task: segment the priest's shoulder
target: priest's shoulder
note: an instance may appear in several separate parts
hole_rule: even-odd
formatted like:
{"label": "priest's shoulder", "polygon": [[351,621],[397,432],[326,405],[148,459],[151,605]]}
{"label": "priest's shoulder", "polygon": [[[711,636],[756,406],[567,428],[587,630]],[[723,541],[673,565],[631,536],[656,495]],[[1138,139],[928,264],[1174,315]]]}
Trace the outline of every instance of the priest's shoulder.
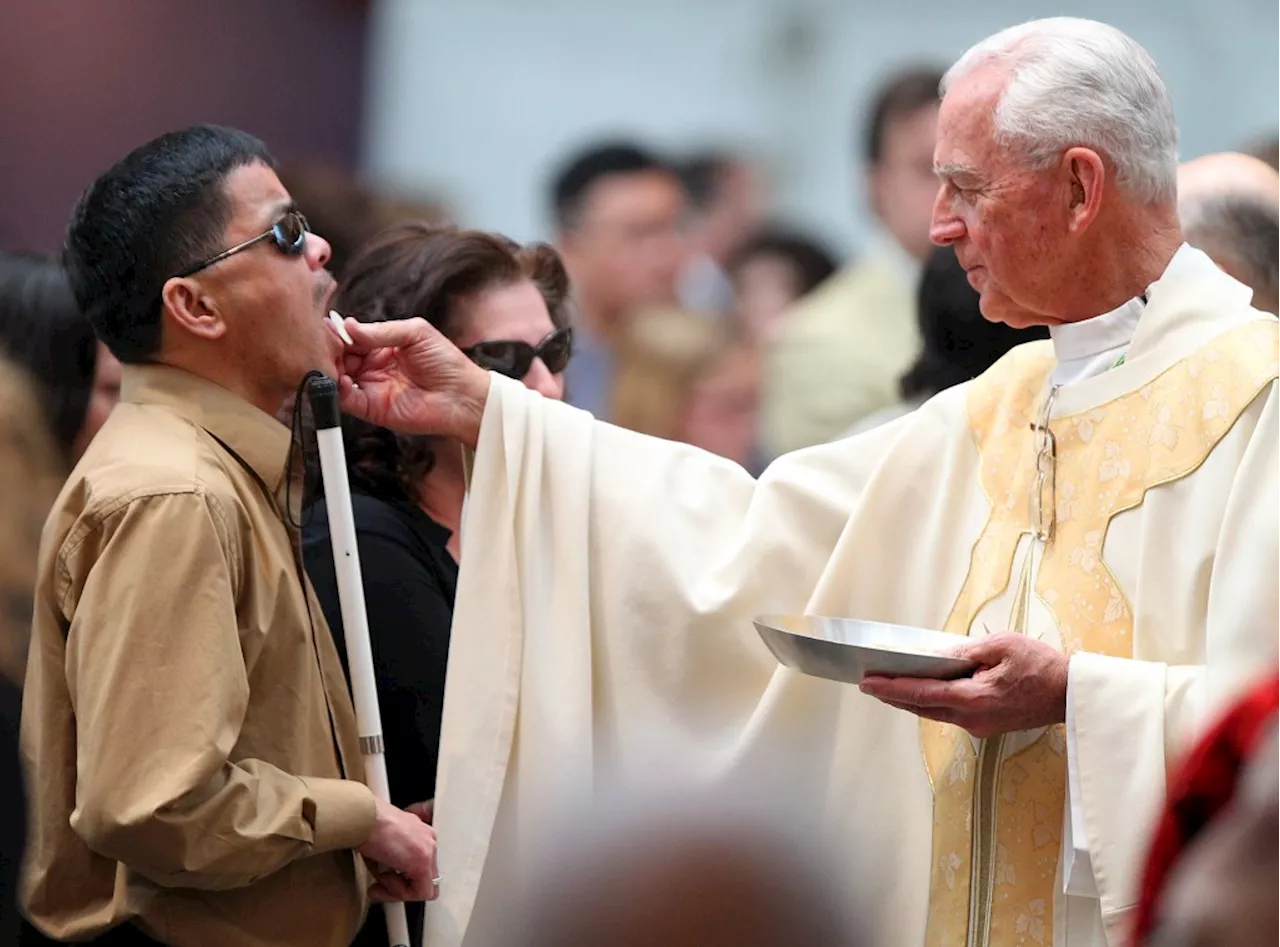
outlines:
{"label": "priest's shoulder", "polygon": [[1224,324],[1221,331],[1210,338],[1202,348],[1212,350],[1232,360],[1255,365],[1274,374],[1280,366],[1280,321],[1274,314],[1252,308],[1247,309],[1246,317],[1230,324]]}
{"label": "priest's shoulder", "polygon": [[1226,311],[1217,318],[1190,327],[1196,332],[1188,332],[1180,349],[1166,350],[1164,362],[1158,362],[1160,379],[1173,371],[1193,383],[1198,398],[1214,400],[1220,397],[1223,385],[1238,389],[1251,389],[1255,393],[1274,385],[1280,370],[1280,322],[1272,314],[1249,308],[1238,311]]}

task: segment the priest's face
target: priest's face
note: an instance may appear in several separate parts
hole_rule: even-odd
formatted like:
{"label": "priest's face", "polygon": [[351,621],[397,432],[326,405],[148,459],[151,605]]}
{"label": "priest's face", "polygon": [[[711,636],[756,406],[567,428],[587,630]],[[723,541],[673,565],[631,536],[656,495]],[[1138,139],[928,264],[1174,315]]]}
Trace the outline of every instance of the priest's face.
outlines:
{"label": "priest's face", "polygon": [[1016,328],[1061,323],[1062,292],[1074,269],[1060,178],[1053,169],[1031,170],[1018,152],[996,142],[993,114],[1007,75],[994,66],[980,66],[957,80],[947,93],[940,110],[934,162],[940,185],[934,208],[930,237],[935,244],[953,246],[972,286],[980,293],[980,309],[987,319],[1006,323]]}

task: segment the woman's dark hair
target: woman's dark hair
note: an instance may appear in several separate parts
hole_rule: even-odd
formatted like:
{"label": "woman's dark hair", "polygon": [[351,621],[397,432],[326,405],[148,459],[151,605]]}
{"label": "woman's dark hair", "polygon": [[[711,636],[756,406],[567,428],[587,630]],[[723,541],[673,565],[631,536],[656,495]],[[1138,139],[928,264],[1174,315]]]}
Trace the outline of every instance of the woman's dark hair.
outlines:
{"label": "woman's dark hair", "polygon": [[[523,246],[501,235],[413,221],[392,227],[370,241],[351,260],[333,304],[340,313],[370,322],[422,317],[451,340],[464,328],[457,323],[456,303],[481,292],[529,280],[536,285],[545,302],[553,325],[559,329],[569,323],[569,277],[557,252],[547,244],[537,243]],[[416,502],[423,477],[430,471],[433,460],[430,438],[405,436],[352,418],[343,419],[349,476],[354,490],[392,502]]]}
{"label": "woman's dark hair", "polygon": [[793,266],[799,280],[799,296],[806,295],[833,274],[837,267],[834,257],[816,241],[786,228],[771,225],[758,231],[741,244],[729,262],[728,269],[732,275],[748,261],[761,256],[779,257]]}
{"label": "woman's dark hair", "polygon": [[900,381],[900,392],[904,399],[926,398],[946,389],[970,380],[981,374],[1012,348],[1025,342],[1049,337],[1046,328],[1015,329],[1003,323],[988,321],[979,309],[979,295],[968,282],[966,273],[950,247],[935,248],[925,264],[917,292],[919,324],[923,343],[921,355]]}
{"label": "woman's dark hair", "polygon": [[93,329],[77,305],[63,267],[52,257],[35,253],[0,251],[0,353],[27,372],[34,382],[51,431],[69,463],[74,442],[83,424],[94,386],[98,344]]}

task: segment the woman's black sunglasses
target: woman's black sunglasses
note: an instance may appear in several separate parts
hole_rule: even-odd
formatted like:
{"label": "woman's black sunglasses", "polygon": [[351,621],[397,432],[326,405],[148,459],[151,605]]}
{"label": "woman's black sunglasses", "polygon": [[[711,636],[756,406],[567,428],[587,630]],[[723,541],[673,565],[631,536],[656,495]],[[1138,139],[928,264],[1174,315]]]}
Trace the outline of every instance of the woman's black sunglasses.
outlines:
{"label": "woman's black sunglasses", "polygon": [[272,237],[278,250],[288,256],[297,256],[304,252],[309,225],[304,215],[295,210],[290,210],[274,223],[270,229],[246,241],[221,252],[176,274],[177,278],[188,277],[251,247]]}
{"label": "woman's black sunglasses", "polygon": [[568,326],[553,331],[535,346],[516,340],[496,340],[482,342],[463,350],[464,354],[481,367],[518,380],[523,379],[530,369],[535,358],[541,358],[551,374],[560,374],[565,368],[572,353],[572,331]]}

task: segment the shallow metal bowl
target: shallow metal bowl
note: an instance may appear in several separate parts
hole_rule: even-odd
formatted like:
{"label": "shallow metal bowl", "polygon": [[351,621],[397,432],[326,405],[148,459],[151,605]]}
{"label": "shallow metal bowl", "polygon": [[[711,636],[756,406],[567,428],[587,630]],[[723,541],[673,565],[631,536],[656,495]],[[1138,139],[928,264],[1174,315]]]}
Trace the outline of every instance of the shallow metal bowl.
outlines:
{"label": "shallow metal bowl", "polygon": [[943,656],[965,640],[957,636],[937,631],[856,619],[792,615],[771,615],[756,618],[753,623],[765,643],[781,664],[809,675],[856,685],[866,676],[916,677],[948,680],[970,676],[980,666],[972,660]]}

